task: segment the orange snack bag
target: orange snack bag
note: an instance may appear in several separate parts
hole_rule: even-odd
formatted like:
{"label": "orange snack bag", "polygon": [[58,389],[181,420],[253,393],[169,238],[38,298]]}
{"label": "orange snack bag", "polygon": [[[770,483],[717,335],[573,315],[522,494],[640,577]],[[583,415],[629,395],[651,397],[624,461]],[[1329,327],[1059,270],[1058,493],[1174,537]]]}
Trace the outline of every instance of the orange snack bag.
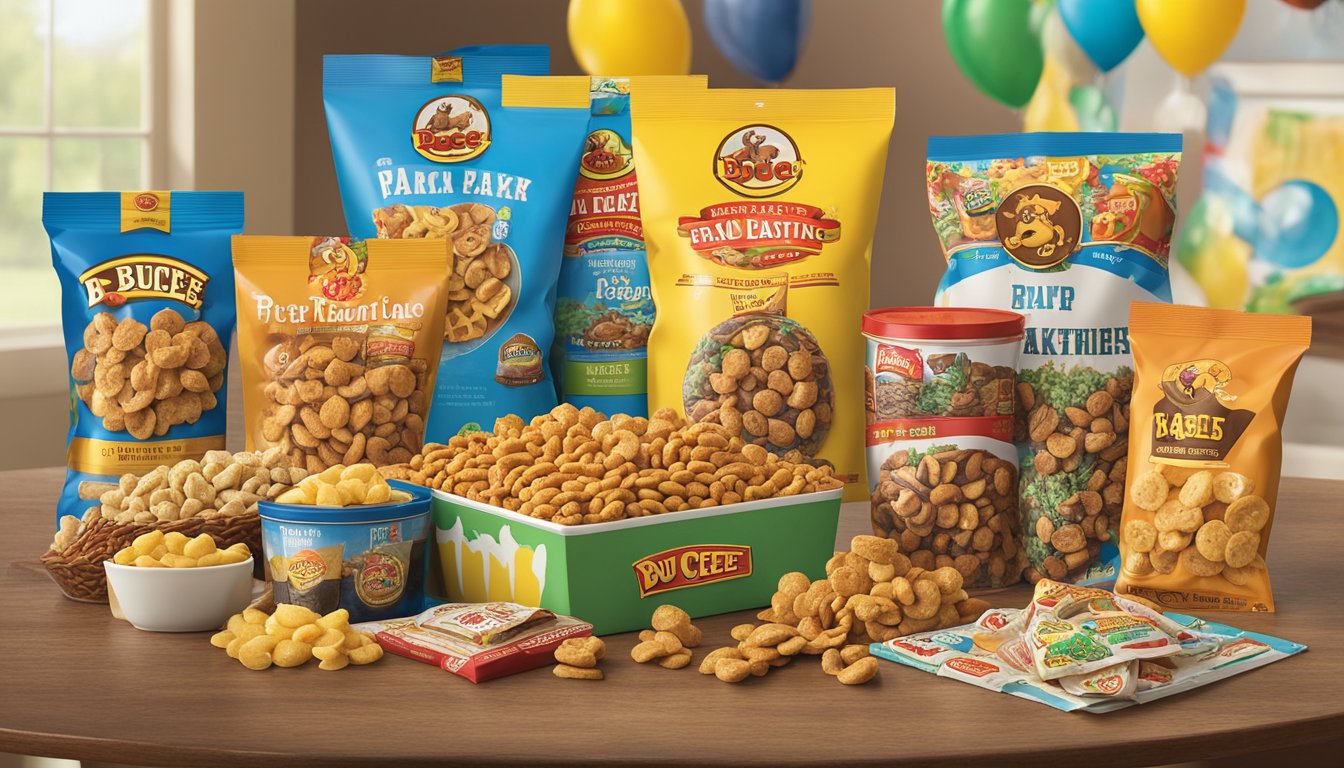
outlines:
{"label": "orange snack bag", "polygon": [[1244,611],[1274,611],[1274,600],[1264,557],[1273,520],[1282,458],[1281,428],[1297,364],[1310,343],[1311,322],[1309,317],[1258,314],[1184,306],[1132,303],[1129,328],[1136,370],[1130,412],[1130,451],[1120,539],[1121,569],[1115,592],[1137,595],[1169,608]]}

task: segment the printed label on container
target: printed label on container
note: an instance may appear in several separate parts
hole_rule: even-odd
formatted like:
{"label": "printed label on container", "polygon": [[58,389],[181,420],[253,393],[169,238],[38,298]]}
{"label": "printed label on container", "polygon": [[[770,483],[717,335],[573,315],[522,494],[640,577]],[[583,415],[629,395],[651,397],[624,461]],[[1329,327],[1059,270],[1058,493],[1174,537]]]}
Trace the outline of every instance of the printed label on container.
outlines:
{"label": "printed label on container", "polygon": [[752,547],[735,545],[706,545],[681,546],[644,557],[634,563],[633,568],[641,598],[668,591],[750,576],[752,572]]}

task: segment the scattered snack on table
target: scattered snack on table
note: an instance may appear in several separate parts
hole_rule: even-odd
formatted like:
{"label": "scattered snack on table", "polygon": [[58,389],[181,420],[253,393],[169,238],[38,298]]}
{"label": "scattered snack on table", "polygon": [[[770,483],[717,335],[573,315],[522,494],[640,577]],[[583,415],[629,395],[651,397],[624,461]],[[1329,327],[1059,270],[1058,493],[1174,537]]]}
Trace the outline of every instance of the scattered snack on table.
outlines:
{"label": "scattered snack on table", "polygon": [[845,485],[845,500],[859,500],[867,493],[860,435],[864,416],[860,400],[862,343],[855,332],[868,301],[872,239],[894,113],[894,90],[877,88],[848,90],[712,89],[687,77],[633,81],[630,93],[634,159],[641,181],[640,210],[657,313],[649,342],[649,407],[681,409],[691,422],[721,424],[733,435],[792,460],[831,466]]}
{"label": "scattered snack on table", "polygon": [[365,463],[348,466],[338,463],[317,474],[309,475],[294,487],[274,498],[277,503],[339,507],[369,504],[396,504],[410,501],[412,497],[408,492],[391,488],[373,464]]}
{"label": "scattered snack on table", "polygon": [[240,563],[252,557],[247,544],[239,542],[221,550],[217,548],[215,540],[207,532],[191,538],[175,530],[165,534],[159,529],[139,536],[128,546],[117,551],[112,560],[115,564],[142,567],[191,568]]}
{"label": "scattered snack on table", "polygon": [[931,673],[1038,702],[1063,711],[1107,712],[1183,692],[1282,659],[1307,649],[1304,645],[1178,614],[1166,614],[1148,601],[1101,590],[1042,580],[1037,583],[1032,602],[1026,609],[998,608],[986,610],[977,620],[962,626],[928,631],[871,646],[874,655]]}
{"label": "scattered snack on table", "polygon": [[332,55],[323,58],[323,95],[329,123],[343,127],[332,135],[332,148],[348,230],[355,237],[405,243],[441,242],[451,247],[444,306],[435,321],[443,356],[436,369],[440,382],[425,433],[441,441],[465,428],[479,428],[508,413],[539,414],[557,404],[552,364],[555,298],[565,233],[590,115],[589,77],[515,77],[549,73],[546,46],[474,46],[446,54],[461,65],[455,78],[432,78],[427,74],[442,58],[402,56]]}
{"label": "scattered snack on table", "polygon": [[224,649],[230,658],[237,658],[247,669],[264,670],[273,665],[280,667],[299,667],[316,657],[319,661],[319,669],[338,670],[350,665],[364,665],[376,662],[383,656],[383,649],[376,641],[374,635],[351,627],[348,612],[342,608],[322,616],[302,606],[280,603],[270,615],[253,607],[230,618],[225,629],[210,636],[211,645]]}
{"label": "scattered snack on table", "polygon": [[699,646],[703,638],[700,629],[694,626],[685,611],[673,605],[661,605],[654,611],[651,622],[653,628],[639,633],[640,642],[632,648],[631,656],[638,663],[643,664],[655,661],[664,668],[679,669],[690,664],[692,657],[692,648]]}
{"label": "scattered snack on table", "polygon": [[380,468],[385,477],[412,482],[527,515],[565,525],[603,522],[832,489],[842,487],[829,467],[815,467],[782,459],[756,445],[747,444],[720,425],[704,423],[688,425],[669,408],[656,412],[649,419],[618,415],[608,420],[592,409],[580,410],[566,403],[526,423],[515,415],[497,420],[494,431],[455,436],[446,445],[430,444],[408,463]]}
{"label": "scattered snack on table", "polygon": [[[556,659],[562,663],[553,671],[556,676],[577,679],[601,679],[601,670],[595,667],[605,654],[605,643],[591,636],[592,625],[569,616],[558,616],[551,611],[504,602],[452,603],[437,605],[413,617],[356,624],[355,630],[371,632],[386,651],[435,666],[476,683],[546,666]],[[592,653],[594,666],[586,667],[588,652]]]}
{"label": "scattered snack on table", "polygon": [[1182,138],[1177,134],[1028,133],[1022,135],[930,137],[926,170],[928,206],[947,264],[934,303],[939,306],[1009,309],[1027,315],[1018,371],[1015,441],[1020,451],[1019,506],[1028,565],[1023,574],[1031,582],[1046,578],[1087,584],[1112,582],[1121,564],[1116,537],[1123,502],[1127,452],[1131,439],[1129,406],[1133,382],[1128,316],[1130,300],[1171,301],[1168,267]]}
{"label": "scattered snack on table", "polygon": [[1155,600],[1170,607],[1273,612],[1274,600],[1265,560],[1280,476],[1281,427],[1298,361],[1311,342],[1311,318],[1137,303],[1131,309],[1131,335],[1136,365],[1130,474],[1120,536],[1122,563],[1115,590]]}
{"label": "scattered snack on table", "polygon": [[404,462],[421,449],[442,343],[441,336],[450,256],[447,240],[348,241],[344,238],[238,236],[233,242],[239,317],[239,356],[242,366],[247,447],[280,448],[298,465],[315,474],[335,465],[368,462],[379,465]]}
{"label": "scattered snack on table", "polygon": [[56,515],[82,517],[90,494],[87,485],[105,483],[125,474],[144,475],[158,465],[199,458],[205,451],[225,447],[225,372],[235,316],[228,238],[243,229],[244,200],[240,192],[142,191],[137,192],[45,193],[41,219],[51,239],[52,262],[59,279],[69,392],[70,427],[67,436],[67,472]]}
{"label": "scattered snack on table", "polygon": [[567,679],[601,680],[604,676],[602,670],[597,669],[597,664],[605,657],[605,643],[599,638],[592,636],[567,638],[554,650],[554,658],[558,663],[553,670],[554,676]]}

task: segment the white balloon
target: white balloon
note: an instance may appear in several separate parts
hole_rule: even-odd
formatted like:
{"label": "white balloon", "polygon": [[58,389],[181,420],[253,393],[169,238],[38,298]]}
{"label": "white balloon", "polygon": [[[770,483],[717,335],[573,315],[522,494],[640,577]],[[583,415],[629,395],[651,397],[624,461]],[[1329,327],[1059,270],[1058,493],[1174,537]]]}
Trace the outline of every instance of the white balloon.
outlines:
{"label": "white balloon", "polygon": [[1179,88],[1170,93],[1159,105],[1154,114],[1154,126],[1156,130],[1163,132],[1181,133],[1187,131],[1205,131],[1207,122],[1207,110],[1203,102],[1195,95],[1187,90]]}

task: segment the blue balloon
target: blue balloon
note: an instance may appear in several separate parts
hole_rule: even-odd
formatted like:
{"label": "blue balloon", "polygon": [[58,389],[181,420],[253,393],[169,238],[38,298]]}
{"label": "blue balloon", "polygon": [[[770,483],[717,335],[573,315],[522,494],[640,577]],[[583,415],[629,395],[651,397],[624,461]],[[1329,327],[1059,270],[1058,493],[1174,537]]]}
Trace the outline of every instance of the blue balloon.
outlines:
{"label": "blue balloon", "polygon": [[1102,72],[1107,72],[1116,67],[1130,55],[1143,39],[1144,33],[1138,17],[1134,0],[1059,0],[1059,9],[1062,21],[1077,43]]}
{"label": "blue balloon", "polygon": [[1260,203],[1261,213],[1259,230],[1254,257],[1284,269],[1302,268],[1316,262],[1328,252],[1338,234],[1340,221],[1338,209],[1328,192],[1315,183],[1300,179],[1285,182],[1266,194]]}
{"label": "blue balloon", "polygon": [[800,55],[811,13],[811,0],[704,0],[705,22],[709,35],[719,50],[738,70],[767,83],[778,83],[792,71]]}

